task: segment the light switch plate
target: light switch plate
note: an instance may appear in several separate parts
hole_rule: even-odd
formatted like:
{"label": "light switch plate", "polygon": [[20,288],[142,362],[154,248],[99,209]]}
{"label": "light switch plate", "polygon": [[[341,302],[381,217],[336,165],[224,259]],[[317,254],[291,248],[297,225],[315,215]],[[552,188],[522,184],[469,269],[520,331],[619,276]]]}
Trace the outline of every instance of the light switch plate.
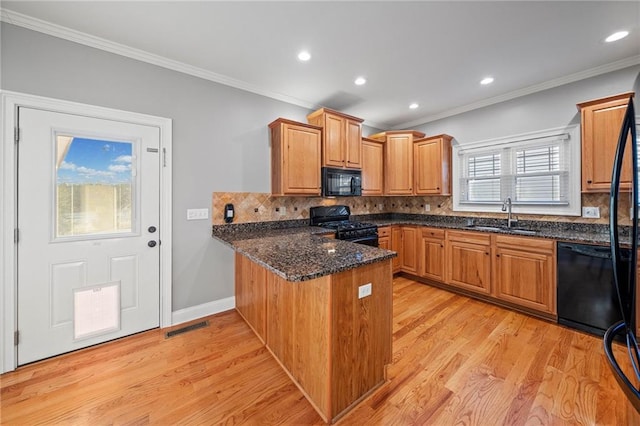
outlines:
{"label": "light switch plate", "polygon": [[582,207],[582,217],[587,218],[600,218],[600,211],[599,207]]}
{"label": "light switch plate", "polygon": [[373,284],[369,283],[358,287],[358,298],[360,299],[371,295],[372,289],[372,285]]}
{"label": "light switch plate", "polygon": [[209,210],[206,208],[202,209],[187,209],[187,220],[199,220],[208,219],[209,217]]}

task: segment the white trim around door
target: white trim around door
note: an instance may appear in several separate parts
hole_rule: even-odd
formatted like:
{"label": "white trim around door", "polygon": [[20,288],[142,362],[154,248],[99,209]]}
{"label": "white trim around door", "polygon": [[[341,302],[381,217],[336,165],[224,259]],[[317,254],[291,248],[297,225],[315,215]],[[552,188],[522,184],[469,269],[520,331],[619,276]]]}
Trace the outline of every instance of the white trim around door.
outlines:
{"label": "white trim around door", "polygon": [[0,109],[2,124],[2,145],[0,149],[0,187],[2,191],[0,201],[0,374],[14,370],[17,366],[15,334],[17,327],[17,262],[15,237],[17,218],[17,173],[16,140],[20,132],[16,128],[18,107],[26,107],[76,115],[115,120],[160,128],[160,151],[162,158],[160,173],[160,236],[161,240],[160,253],[160,326],[164,328],[172,325],[172,294],[171,281],[172,213],[172,123],[171,119],[60,100],[15,92],[2,91]]}

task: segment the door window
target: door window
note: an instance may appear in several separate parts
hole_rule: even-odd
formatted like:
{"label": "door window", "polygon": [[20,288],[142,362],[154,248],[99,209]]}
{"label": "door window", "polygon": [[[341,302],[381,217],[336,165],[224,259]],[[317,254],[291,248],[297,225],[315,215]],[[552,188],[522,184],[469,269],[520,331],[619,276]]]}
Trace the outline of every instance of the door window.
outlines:
{"label": "door window", "polygon": [[132,234],[136,231],[135,220],[135,152],[133,142],[114,141],[79,137],[66,134],[56,134],[55,176],[55,220],[54,239],[94,238],[114,234]]}

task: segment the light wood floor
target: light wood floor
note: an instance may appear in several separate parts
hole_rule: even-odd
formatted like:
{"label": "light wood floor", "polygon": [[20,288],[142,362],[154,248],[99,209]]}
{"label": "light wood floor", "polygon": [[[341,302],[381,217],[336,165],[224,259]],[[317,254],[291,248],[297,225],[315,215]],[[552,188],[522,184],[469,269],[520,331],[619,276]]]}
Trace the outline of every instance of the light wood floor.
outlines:
{"label": "light wood floor", "polygon": [[[394,284],[394,356],[388,382],[338,423],[344,425],[502,425],[560,425],[564,424],[603,425],[640,425],[640,419],[617,386],[604,359],[601,339],[570,330],[550,323],[397,277]],[[1,391],[0,424],[61,424],[322,424],[321,419],[236,312],[230,311],[208,318],[211,326],[165,339],[163,330],[155,330],[96,347],[33,364],[0,376]]]}

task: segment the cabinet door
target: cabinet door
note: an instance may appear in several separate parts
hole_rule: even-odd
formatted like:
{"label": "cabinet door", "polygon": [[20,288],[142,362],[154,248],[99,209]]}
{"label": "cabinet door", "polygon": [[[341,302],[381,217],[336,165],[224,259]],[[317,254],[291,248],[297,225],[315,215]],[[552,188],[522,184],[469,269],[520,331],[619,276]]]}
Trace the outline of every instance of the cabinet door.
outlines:
{"label": "cabinet door", "polygon": [[[446,246],[447,254],[447,283],[454,286],[471,291],[487,295],[491,294],[491,269],[490,246],[490,237],[482,235],[470,235],[468,238],[464,235],[471,233],[455,232],[456,236],[463,237],[458,239],[453,239],[448,238]],[[479,243],[478,240],[482,238],[486,238],[486,243]]]}
{"label": "cabinet door", "polygon": [[419,251],[419,276],[442,282],[444,281],[445,262],[444,249],[444,231],[439,229],[429,228],[422,228]]}
{"label": "cabinet door", "polygon": [[413,152],[412,139],[411,135],[388,135],[385,146],[386,151],[385,172],[385,190],[387,195],[411,195],[413,192]]}
{"label": "cabinet door", "polygon": [[555,281],[554,256],[547,254],[531,252],[517,247],[503,247],[497,246],[495,253],[496,258],[494,275],[496,298],[532,309],[548,313],[555,314]]}
{"label": "cabinet door", "polygon": [[413,226],[401,226],[402,234],[402,251],[401,270],[408,273],[417,274],[418,270],[418,238],[417,227]]}
{"label": "cabinet door", "polygon": [[285,192],[292,194],[318,194],[320,186],[320,174],[317,169],[320,156],[320,137],[318,132],[313,132],[306,128],[295,126],[287,126],[284,143],[284,159],[283,166],[284,174]]}
{"label": "cabinet door", "polygon": [[[582,192],[609,192],[611,183],[611,173],[621,125],[626,109],[629,97],[627,96],[622,99],[610,100],[581,108],[582,130]],[[629,190],[631,180],[630,153],[629,142],[625,151],[625,163],[622,170],[621,179],[621,189]]]}
{"label": "cabinet door", "polygon": [[326,113],[323,131],[324,132],[323,159],[323,165],[331,167],[345,167],[343,146],[344,134],[344,118],[336,116]]}
{"label": "cabinet door", "polygon": [[346,167],[350,168],[358,169],[362,168],[362,140],[361,123],[352,120],[346,119],[345,122],[345,138],[344,136]]}
{"label": "cabinet door", "polygon": [[415,194],[440,194],[442,186],[441,179],[442,174],[441,147],[441,140],[430,140],[414,144],[414,156],[415,166],[414,170],[415,176]]}
{"label": "cabinet door", "polygon": [[403,262],[402,237],[402,230],[400,226],[393,226],[391,230],[391,250],[397,252],[398,256],[392,259],[392,265],[393,273],[396,273],[400,271],[400,268]]}
{"label": "cabinet door", "polygon": [[366,140],[362,140],[362,195],[383,195],[383,165],[384,145],[379,142],[370,141]]}
{"label": "cabinet door", "polygon": [[391,250],[390,239],[390,237],[379,237],[378,243],[378,247],[382,249]]}

